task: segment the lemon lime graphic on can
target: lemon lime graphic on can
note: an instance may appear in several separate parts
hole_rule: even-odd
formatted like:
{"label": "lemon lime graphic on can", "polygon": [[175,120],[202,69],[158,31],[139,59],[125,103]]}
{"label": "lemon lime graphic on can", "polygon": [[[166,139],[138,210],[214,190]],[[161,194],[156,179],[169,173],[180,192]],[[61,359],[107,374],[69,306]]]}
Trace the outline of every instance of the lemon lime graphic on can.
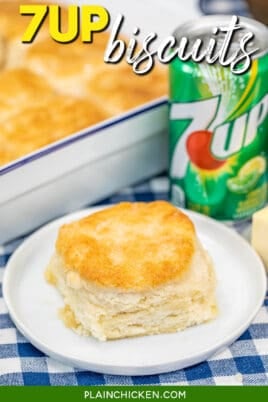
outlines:
{"label": "lemon lime graphic on can", "polygon": [[[175,59],[170,65],[170,189],[171,199],[174,204],[192,209],[222,220],[233,220],[246,219],[265,204],[267,199],[267,163],[268,141],[268,41],[267,28],[261,24],[252,20],[240,18],[241,24],[245,20],[250,29],[255,35],[255,45],[262,50],[253,61],[250,70],[242,75],[235,75],[228,69],[217,64],[209,65],[202,63],[185,62]],[[215,26],[220,24],[222,18],[225,25],[226,17],[202,17],[197,35],[204,37]],[[176,31],[175,35],[192,34],[189,25]]]}
{"label": "lemon lime graphic on can", "polygon": [[266,170],[266,162],[264,158],[259,156],[253,158],[244,164],[239,171],[237,176],[236,176],[227,180],[227,186],[231,192],[242,194],[246,193],[254,189],[257,185],[258,181],[265,172]]}

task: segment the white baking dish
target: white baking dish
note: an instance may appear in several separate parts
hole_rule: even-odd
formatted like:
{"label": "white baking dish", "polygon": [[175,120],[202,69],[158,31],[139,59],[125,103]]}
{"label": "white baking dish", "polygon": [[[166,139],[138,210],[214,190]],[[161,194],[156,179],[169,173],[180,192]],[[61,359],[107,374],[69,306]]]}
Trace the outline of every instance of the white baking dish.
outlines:
{"label": "white baking dish", "polygon": [[[41,149],[14,162],[0,168],[0,244],[28,232],[49,220],[107,196],[125,186],[146,178],[163,171],[167,166],[167,132],[168,112],[167,99],[162,98],[82,131]],[[106,7],[113,16],[120,12],[130,19],[130,26],[138,25],[142,28],[147,25],[145,34],[153,30],[159,33],[159,37],[169,34],[179,23],[198,14],[197,0],[188,0],[187,7],[181,2],[169,0],[169,2],[148,0],[144,1],[126,2],[119,0],[109,1],[94,1]],[[166,19],[162,14],[166,9]]]}

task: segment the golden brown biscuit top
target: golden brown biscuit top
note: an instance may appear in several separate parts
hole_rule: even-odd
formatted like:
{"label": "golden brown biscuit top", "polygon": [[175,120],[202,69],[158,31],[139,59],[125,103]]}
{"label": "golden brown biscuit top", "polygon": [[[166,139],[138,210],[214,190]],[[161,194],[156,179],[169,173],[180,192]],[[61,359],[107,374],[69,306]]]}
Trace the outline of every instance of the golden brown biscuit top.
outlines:
{"label": "golden brown biscuit top", "polygon": [[11,119],[7,119],[2,123],[0,135],[0,165],[8,162],[13,159],[18,158],[37,149],[53,142],[61,139],[82,129],[87,126],[95,124],[105,118],[101,111],[91,102],[86,100],[69,97],[68,98],[58,95],[54,95],[43,104],[24,108],[16,113]]}
{"label": "golden brown biscuit top", "polygon": [[65,44],[57,43],[50,38],[46,38],[36,43],[34,43],[29,47],[25,57],[25,61],[30,68],[41,72],[45,70],[50,73],[58,74],[60,77],[62,76],[74,74],[80,74],[86,69],[90,69],[90,50],[89,45],[77,41]]}
{"label": "golden brown biscuit top", "polygon": [[[109,32],[95,33],[93,43],[82,43],[80,38],[70,44],[59,44],[50,37],[48,16],[34,40],[31,44],[21,42],[22,36],[33,16],[20,16],[19,5],[28,3],[49,5],[57,2],[51,1],[29,0],[23,3],[18,0],[0,1],[0,166],[50,143],[58,140],[100,121],[158,97],[167,92],[166,87],[167,81],[164,70],[158,66],[147,76],[137,77],[125,62],[120,63],[115,66],[105,64],[103,58],[110,34]],[[61,7],[61,21],[64,33],[68,25],[68,11],[66,7]]]}
{"label": "golden brown biscuit top", "polygon": [[19,12],[19,2],[7,1],[0,1],[0,31],[3,36],[7,39],[12,39],[15,37],[22,36],[28,24],[31,17],[23,19],[22,18]]}
{"label": "golden brown biscuit top", "polygon": [[149,203],[122,203],[103,210],[73,223],[63,225],[60,229],[56,243],[56,250],[62,258],[67,270],[77,271],[83,279],[95,284],[110,288],[117,288],[130,291],[141,291],[153,288],[179,278],[181,274],[189,268],[195,249],[196,236],[194,226],[188,217],[179,210],[167,202],[163,201],[157,201]]}
{"label": "golden brown biscuit top", "polygon": [[123,62],[115,65],[111,64],[104,64],[88,82],[87,88],[89,93],[94,93],[110,112],[112,116],[121,112],[140,105],[163,96],[168,92],[167,87],[167,73],[166,69],[159,66],[151,71],[149,74],[142,75],[138,75],[134,73],[131,66]]}
{"label": "golden brown biscuit top", "polygon": [[11,105],[15,103],[16,109],[23,107],[25,105],[43,103],[52,96],[55,90],[47,84],[43,78],[25,68],[17,68],[4,70],[0,73],[0,100],[4,101]]}
{"label": "golden brown biscuit top", "polygon": [[0,33],[0,68],[1,70],[4,66],[6,62],[6,42],[3,36]]}

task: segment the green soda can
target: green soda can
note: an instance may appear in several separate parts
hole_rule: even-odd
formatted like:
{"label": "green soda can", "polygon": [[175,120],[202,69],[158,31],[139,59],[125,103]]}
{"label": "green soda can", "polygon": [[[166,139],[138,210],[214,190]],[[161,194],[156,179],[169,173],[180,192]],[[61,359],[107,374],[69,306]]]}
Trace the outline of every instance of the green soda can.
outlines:
{"label": "green soda can", "polygon": [[[255,34],[254,45],[262,50],[253,58],[250,70],[240,75],[233,74],[229,67],[223,67],[218,63],[211,66],[205,62],[197,63],[190,61],[184,62],[177,58],[170,63],[170,162],[169,169],[171,201],[178,206],[191,209],[221,220],[229,221],[249,218],[254,212],[265,205],[267,198],[268,116],[268,31],[265,26],[253,20],[240,17],[240,23],[245,22],[246,26]],[[221,18],[226,21],[226,16],[213,16],[200,18],[197,31],[194,24],[185,24],[176,31],[174,35],[178,39],[183,36],[194,39],[211,35],[212,27],[221,25]]]}

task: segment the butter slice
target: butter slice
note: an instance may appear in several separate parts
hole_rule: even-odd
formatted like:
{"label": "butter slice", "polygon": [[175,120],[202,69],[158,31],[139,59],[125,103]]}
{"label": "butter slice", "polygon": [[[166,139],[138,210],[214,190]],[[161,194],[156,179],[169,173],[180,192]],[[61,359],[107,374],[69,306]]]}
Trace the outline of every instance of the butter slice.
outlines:
{"label": "butter slice", "polygon": [[252,232],[251,243],[253,247],[262,259],[268,271],[268,207],[266,207],[253,214],[252,228]]}

